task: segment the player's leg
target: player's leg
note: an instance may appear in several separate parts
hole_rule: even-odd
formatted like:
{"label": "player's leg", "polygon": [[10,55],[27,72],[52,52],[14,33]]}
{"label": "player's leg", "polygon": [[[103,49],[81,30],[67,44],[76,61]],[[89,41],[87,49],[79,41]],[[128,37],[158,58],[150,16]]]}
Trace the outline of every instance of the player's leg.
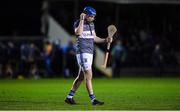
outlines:
{"label": "player's leg", "polygon": [[79,73],[75,80],[74,80],[73,84],[71,88],[71,90],[75,92],[77,90],[81,83],[84,79],[84,75],[82,70],[80,69],[79,68]]}
{"label": "player's leg", "polygon": [[86,85],[86,87],[90,98],[93,105],[101,105],[105,103],[103,102],[99,102],[101,101],[96,100],[95,96],[93,92],[92,77],[92,67],[91,69],[92,65],[93,55],[91,54],[86,54],[86,52],[83,56],[84,63],[83,61],[82,66],[82,71],[83,69]]}
{"label": "player's leg", "polygon": [[90,98],[92,102],[95,98],[93,91],[92,82],[92,70],[85,70],[84,73],[86,85],[86,88],[90,97]]}
{"label": "player's leg", "polygon": [[93,94],[92,80],[92,70],[88,70],[84,71],[86,85],[87,90],[89,94]]}
{"label": "player's leg", "polygon": [[82,71],[81,63],[81,59],[80,54],[77,54],[76,56],[78,64],[79,64],[79,71],[78,75],[74,81],[72,85],[71,89],[68,94],[65,100],[66,103],[71,104],[76,104],[73,98],[76,90],[77,90],[81,83],[84,79],[84,73]]}
{"label": "player's leg", "polygon": [[84,73],[86,83],[86,87],[90,98],[91,100],[92,105],[103,105],[104,103],[105,102],[98,101],[95,97],[94,93],[93,92],[92,78],[92,70],[85,70]]}
{"label": "player's leg", "polygon": [[74,81],[71,88],[70,92],[68,94],[66,99],[65,100],[66,103],[71,104],[76,104],[76,103],[73,98],[74,95],[76,90],[77,90],[81,83],[84,79],[84,75],[81,69],[81,67],[79,67],[79,71],[78,75]]}

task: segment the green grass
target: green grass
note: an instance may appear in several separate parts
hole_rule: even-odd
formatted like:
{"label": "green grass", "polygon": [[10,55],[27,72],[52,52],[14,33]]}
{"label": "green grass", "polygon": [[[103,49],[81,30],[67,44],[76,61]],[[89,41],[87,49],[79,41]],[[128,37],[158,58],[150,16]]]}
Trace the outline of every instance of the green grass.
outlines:
{"label": "green grass", "polygon": [[40,109],[57,110],[61,109],[76,110],[88,110],[86,109],[94,110],[98,109],[99,110],[132,109],[174,109],[180,109],[180,78],[162,78],[157,79],[153,78],[134,78],[112,79],[105,78],[101,79],[93,79],[94,91],[97,98],[104,101],[106,103],[102,106],[91,106],[89,98],[85,86],[84,81],[76,93],[74,98],[78,104],[76,105],[69,105],[64,103],[64,100],[71,86],[73,79],[52,79],[46,80],[48,79],[36,80],[0,80],[0,110],[10,109],[8,110],[17,109],[15,110],[23,109],[21,110],[28,109],[36,109],[36,110]]}

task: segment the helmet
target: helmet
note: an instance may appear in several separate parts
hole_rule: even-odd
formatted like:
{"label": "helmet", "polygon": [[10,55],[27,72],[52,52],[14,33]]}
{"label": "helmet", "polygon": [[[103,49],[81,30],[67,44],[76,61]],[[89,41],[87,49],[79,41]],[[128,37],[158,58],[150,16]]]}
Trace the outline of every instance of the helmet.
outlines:
{"label": "helmet", "polygon": [[90,16],[95,16],[96,14],[96,10],[93,8],[89,6],[88,6],[84,8],[83,12]]}

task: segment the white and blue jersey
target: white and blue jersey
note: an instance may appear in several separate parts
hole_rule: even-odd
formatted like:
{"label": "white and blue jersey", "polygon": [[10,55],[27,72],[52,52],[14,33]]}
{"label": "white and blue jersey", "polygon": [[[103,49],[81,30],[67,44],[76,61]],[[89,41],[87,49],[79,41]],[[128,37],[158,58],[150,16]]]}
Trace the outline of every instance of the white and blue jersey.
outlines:
{"label": "white and blue jersey", "polygon": [[[94,36],[93,34],[95,30],[94,23],[84,23],[83,27],[83,31],[81,35],[77,35],[78,37],[77,36],[76,51],[76,55],[78,63],[81,69],[82,68],[84,70],[90,70],[92,65],[93,58],[94,46]],[[74,29],[78,27],[79,26],[79,22],[81,21],[77,20],[74,24]]]}
{"label": "white and blue jersey", "polygon": [[[78,35],[77,39],[76,48],[76,52],[77,54],[84,53],[88,53],[93,54],[94,48],[94,38],[93,33],[95,28],[94,27],[94,23],[85,23],[83,26],[83,30],[82,35]],[[77,20],[74,24],[74,29],[78,27],[79,23],[79,20]]]}

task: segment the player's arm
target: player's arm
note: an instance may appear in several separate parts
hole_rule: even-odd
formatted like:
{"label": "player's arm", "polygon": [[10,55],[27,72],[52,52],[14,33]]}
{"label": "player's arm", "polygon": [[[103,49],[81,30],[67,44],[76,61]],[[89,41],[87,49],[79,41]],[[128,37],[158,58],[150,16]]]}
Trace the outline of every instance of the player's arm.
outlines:
{"label": "player's arm", "polygon": [[87,14],[81,13],[80,17],[80,21],[78,26],[79,27],[75,28],[75,34],[77,35],[81,35],[83,31],[83,26],[86,15]]}
{"label": "player's arm", "polygon": [[112,42],[112,38],[110,37],[105,38],[101,38],[97,36],[96,35],[95,31],[93,31],[94,39],[95,42],[98,43],[106,43],[110,42],[111,43]]}

